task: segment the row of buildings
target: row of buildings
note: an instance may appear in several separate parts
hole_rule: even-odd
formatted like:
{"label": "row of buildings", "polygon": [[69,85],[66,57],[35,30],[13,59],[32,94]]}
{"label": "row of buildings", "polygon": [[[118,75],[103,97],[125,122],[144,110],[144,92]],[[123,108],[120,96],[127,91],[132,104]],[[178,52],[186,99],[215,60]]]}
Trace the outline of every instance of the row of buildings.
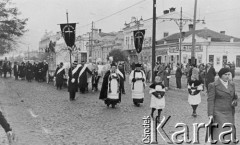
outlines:
{"label": "row of buildings", "polygon": [[[114,49],[120,49],[125,52],[130,63],[140,61],[144,63],[152,61],[152,18],[148,19],[138,19],[132,16],[131,20],[123,25],[122,31],[107,33],[102,32],[102,29],[94,29],[88,33],[76,37],[76,47],[75,52],[72,57],[74,59],[90,61],[94,62],[99,61],[106,63],[109,52]],[[197,23],[195,32],[196,48],[195,59],[196,57],[197,64],[204,63],[213,62],[215,68],[218,70],[227,62],[234,62],[237,69],[240,69],[240,39],[232,36],[227,35],[225,31],[221,31],[217,32],[207,28],[205,23]],[[175,23],[178,23],[176,19],[180,18],[180,13],[176,12],[175,9],[170,9],[170,11],[158,17],[156,23],[156,60],[162,63],[171,63],[174,67],[180,60],[180,39],[179,26]],[[55,55],[59,56],[56,62],[63,61],[69,62],[69,53],[66,48],[64,41],[60,33],[52,34],[47,33],[40,42],[39,45],[39,51],[43,52],[47,50],[50,42],[55,44]],[[182,34],[181,61],[185,66],[191,57],[192,37],[192,23],[186,23],[183,27]],[[145,29],[145,36],[143,44],[143,49],[141,53],[137,55],[134,45],[133,30]],[[183,18],[187,18],[184,15]]]}

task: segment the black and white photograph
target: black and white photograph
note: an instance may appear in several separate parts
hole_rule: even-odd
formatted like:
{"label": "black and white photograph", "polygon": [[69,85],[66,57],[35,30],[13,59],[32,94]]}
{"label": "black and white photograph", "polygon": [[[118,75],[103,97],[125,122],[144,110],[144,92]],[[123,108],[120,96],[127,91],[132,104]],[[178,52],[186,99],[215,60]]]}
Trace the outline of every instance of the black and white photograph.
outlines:
{"label": "black and white photograph", "polygon": [[162,145],[173,144],[188,145],[192,144],[207,145],[235,145],[240,144],[240,102],[238,96],[240,92],[240,0],[234,0],[0,0],[0,145],[133,145],[156,144]]}

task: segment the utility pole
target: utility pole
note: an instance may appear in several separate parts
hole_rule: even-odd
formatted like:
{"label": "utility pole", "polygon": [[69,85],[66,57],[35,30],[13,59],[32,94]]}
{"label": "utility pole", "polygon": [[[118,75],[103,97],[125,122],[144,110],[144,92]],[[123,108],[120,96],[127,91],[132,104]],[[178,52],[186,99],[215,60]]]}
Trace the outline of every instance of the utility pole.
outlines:
{"label": "utility pole", "polygon": [[155,46],[156,32],[156,0],[153,0],[153,21],[152,36],[152,82],[154,82],[155,77],[154,73],[155,63],[156,59],[155,61]]}
{"label": "utility pole", "polygon": [[91,56],[92,60],[91,58],[92,62],[93,62],[92,54],[93,48],[93,43],[92,45],[93,41],[93,26],[94,22],[92,21],[91,35]]}
{"label": "utility pole", "polygon": [[182,53],[181,51],[182,43],[182,31],[183,27],[182,16],[182,8],[181,6],[180,19],[180,27],[179,25],[180,32],[180,38],[179,51],[179,58],[180,66],[182,64],[181,59],[182,54],[181,56]]}
{"label": "utility pole", "polygon": [[164,21],[166,20],[173,21],[171,20],[175,21],[175,22],[178,26],[180,31],[179,50],[180,62],[181,64],[182,50],[182,38],[183,40],[182,36],[183,37],[182,33],[183,27],[188,21],[195,23],[196,26],[196,22],[198,22],[202,21],[203,24],[205,24],[205,21],[203,20],[196,20],[196,16],[195,15],[195,20],[191,19],[189,19],[183,18],[182,13],[182,6],[181,8],[180,15],[180,19],[176,18],[162,18],[158,17],[157,19],[162,19]]}
{"label": "utility pole", "polygon": [[192,41],[192,45],[191,56],[191,64],[195,64],[195,45],[196,41],[195,38],[195,34],[196,20],[196,16],[197,4],[197,0],[195,0],[194,12],[193,25]]}

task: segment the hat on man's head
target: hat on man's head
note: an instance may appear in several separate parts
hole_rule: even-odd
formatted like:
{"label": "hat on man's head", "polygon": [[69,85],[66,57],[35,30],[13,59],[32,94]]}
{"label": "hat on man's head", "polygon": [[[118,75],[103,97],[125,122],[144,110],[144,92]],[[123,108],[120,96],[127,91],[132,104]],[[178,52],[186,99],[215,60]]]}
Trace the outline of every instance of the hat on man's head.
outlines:
{"label": "hat on man's head", "polygon": [[115,66],[116,67],[117,66],[116,63],[111,63],[111,67]]}
{"label": "hat on man's head", "polygon": [[60,65],[63,65],[63,62],[60,62]]}
{"label": "hat on man's head", "polygon": [[142,64],[141,63],[137,63],[136,62],[135,67],[142,67]]}
{"label": "hat on man's head", "polygon": [[73,65],[77,65],[78,64],[76,60],[75,62],[74,60]]}
{"label": "hat on man's head", "polygon": [[221,68],[219,72],[218,73],[219,77],[221,78],[223,74],[228,73],[226,72],[230,72],[230,69],[228,68]]}
{"label": "hat on man's head", "polygon": [[111,68],[113,66],[117,66],[116,63],[112,62],[111,64]]}

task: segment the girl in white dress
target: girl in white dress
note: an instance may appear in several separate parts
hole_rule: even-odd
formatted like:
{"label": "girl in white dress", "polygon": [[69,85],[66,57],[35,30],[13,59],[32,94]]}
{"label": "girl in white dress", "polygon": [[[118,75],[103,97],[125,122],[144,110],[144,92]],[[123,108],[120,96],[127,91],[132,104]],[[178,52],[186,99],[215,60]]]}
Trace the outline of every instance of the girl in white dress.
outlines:
{"label": "girl in white dress", "polygon": [[198,80],[198,75],[196,74],[192,74],[191,79],[188,84],[188,93],[189,91],[188,100],[189,103],[192,107],[193,111],[192,116],[194,117],[198,116],[197,115],[196,111],[198,106],[201,102],[201,98],[200,91],[204,90],[203,89],[203,82],[200,80]]}
{"label": "girl in white dress", "polygon": [[150,85],[150,91],[151,97],[150,108],[152,108],[151,111],[151,116],[153,119],[153,117],[154,112],[157,108],[158,112],[157,122],[160,122],[160,117],[162,109],[166,108],[165,107],[165,87],[162,83],[162,81],[161,77],[157,76],[155,77],[155,81],[154,83]]}

